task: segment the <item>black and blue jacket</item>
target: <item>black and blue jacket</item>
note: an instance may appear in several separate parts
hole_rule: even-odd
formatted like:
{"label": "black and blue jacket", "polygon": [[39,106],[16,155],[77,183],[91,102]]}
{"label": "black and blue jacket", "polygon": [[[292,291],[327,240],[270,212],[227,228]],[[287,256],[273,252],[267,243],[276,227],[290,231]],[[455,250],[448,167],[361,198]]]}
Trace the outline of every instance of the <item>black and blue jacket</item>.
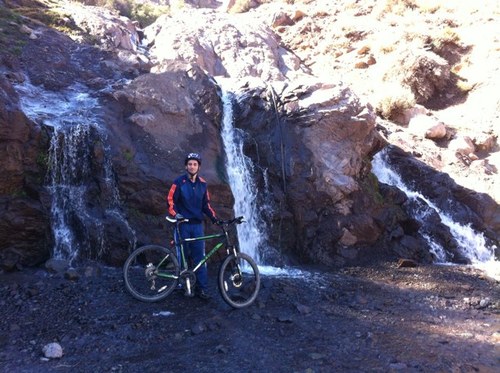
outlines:
{"label": "black and blue jacket", "polygon": [[216,214],[210,203],[210,199],[206,181],[198,175],[193,183],[190,179],[187,174],[185,174],[175,179],[170,189],[167,197],[168,207],[168,211],[171,216],[175,216],[176,214],[180,214],[189,219],[190,223],[201,223],[203,220],[203,214],[207,215],[212,221],[212,222],[216,220]]}

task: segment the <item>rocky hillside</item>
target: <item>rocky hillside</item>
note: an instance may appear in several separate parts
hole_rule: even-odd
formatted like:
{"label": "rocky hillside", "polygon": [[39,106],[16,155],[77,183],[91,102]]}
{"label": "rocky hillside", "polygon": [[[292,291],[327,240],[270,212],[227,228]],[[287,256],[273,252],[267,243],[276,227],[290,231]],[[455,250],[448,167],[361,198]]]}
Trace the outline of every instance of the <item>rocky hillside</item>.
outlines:
{"label": "rocky hillside", "polygon": [[[449,173],[456,181],[469,188],[489,194],[500,202],[499,172],[500,155],[498,146],[500,99],[497,93],[500,81],[499,62],[498,16],[500,11],[498,1],[488,0],[480,3],[418,0],[304,1],[266,2],[248,12],[254,17],[267,20],[281,38],[281,45],[294,52],[315,75],[343,80],[358,94],[364,96],[377,110],[381,118],[380,124],[389,129],[387,133],[389,141],[413,153],[422,160],[438,170]],[[440,134],[428,130],[440,126]]]}
{"label": "rocky hillside", "polygon": [[[58,238],[47,223],[57,197],[47,185],[59,180],[51,154],[57,146],[47,115],[28,120],[20,110],[29,83],[43,88],[45,93],[32,95],[31,103],[52,92],[63,105],[74,98],[73,89],[98,101],[96,120],[106,126],[106,140],[94,124],[85,129],[85,143],[90,143],[75,185],[85,184],[86,194],[70,212],[66,203],[63,219],[73,223],[76,246],[91,248],[90,256],[104,258],[109,264],[120,264],[133,244],[164,241],[165,224],[162,220],[165,186],[180,171],[183,154],[195,147],[202,149],[206,175],[215,192],[214,203],[221,214],[231,214],[231,196],[222,160],[220,87],[230,79],[238,93],[234,121],[250,135],[245,144],[246,153],[258,165],[257,186],[266,185],[270,193],[258,195],[273,207],[265,218],[270,228],[270,242],[301,259],[330,264],[342,264],[387,254],[432,261],[418,232],[420,223],[401,210],[406,201],[397,190],[378,184],[370,172],[371,157],[388,141],[408,153],[391,152],[404,172],[416,178],[446,206],[449,198],[457,199],[459,220],[485,232],[492,245],[498,240],[499,220],[498,194],[498,129],[494,126],[498,107],[494,27],[495,1],[477,10],[471,5],[455,9],[442,2],[400,0],[351,2],[277,1],[170,1],[155,22],[145,22],[138,14],[119,7],[122,13],[137,19],[139,23],[106,8],[57,1],[10,0],[0,3],[2,59],[0,128],[4,142],[4,171],[10,176],[2,182],[2,217],[0,231],[5,232],[2,265],[31,264],[44,260]],[[443,245],[455,248],[449,229],[437,223],[433,233]],[[115,187],[123,203],[118,214],[113,196]],[[117,185],[109,184],[108,166],[113,166]],[[12,231],[32,232],[22,240],[6,232]],[[468,190],[443,177],[442,170]],[[425,173],[414,159],[430,166]],[[482,45],[470,35],[483,34]]]}

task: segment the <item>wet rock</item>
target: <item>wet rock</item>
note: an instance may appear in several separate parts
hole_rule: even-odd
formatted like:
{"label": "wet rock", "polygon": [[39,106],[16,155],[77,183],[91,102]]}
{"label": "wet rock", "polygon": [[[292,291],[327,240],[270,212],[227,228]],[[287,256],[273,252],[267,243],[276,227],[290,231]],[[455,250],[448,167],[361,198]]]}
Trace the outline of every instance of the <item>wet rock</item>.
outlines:
{"label": "wet rock", "polygon": [[102,269],[98,266],[87,266],[84,271],[84,276],[87,277],[99,277],[102,273]]}
{"label": "wet rock", "polygon": [[69,280],[74,281],[78,280],[80,277],[80,275],[76,269],[72,268],[70,268],[64,273],[64,277]]}
{"label": "wet rock", "polygon": [[54,258],[47,260],[45,263],[45,267],[48,271],[56,273],[62,273],[68,269],[69,267],[69,261],[60,259],[52,259]]}

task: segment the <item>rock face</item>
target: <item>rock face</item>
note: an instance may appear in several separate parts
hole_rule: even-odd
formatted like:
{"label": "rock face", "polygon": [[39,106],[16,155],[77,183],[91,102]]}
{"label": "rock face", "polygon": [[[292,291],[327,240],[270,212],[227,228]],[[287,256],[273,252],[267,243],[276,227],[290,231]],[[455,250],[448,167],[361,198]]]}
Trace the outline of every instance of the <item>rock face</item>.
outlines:
{"label": "rock face", "polygon": [[[203,159],[201,173],[209,184],[213,203],[217,213],[223,216],[231,215],[230,211],[232,198],[229,188],[223,180],[221,172],[224,168],[219,130],[220,116],[220,101],[216,85],[198,66],[177,63],[170,66],[169,72],[142,75],[127,86],[113,93],[115,110],[123,111],[124,118],[110,118],[107,122],[112,135],[110,140],[113,151],[113,163],[121,199],[126,209],[130,224],[134,227],[137,234],[138,245],[149,243],[167,244],[166,239],[169,235],[164,218],[167,210],[166,196],[172,181],[184,171],[184,158],[187,153],[194,151],[199,152]],[[120,260],[112,260],[116,262],[123,261],[128,252],[122,251]]]}
{"label": "rock face", "polygon": [[50,236],[50,229],[47,208],[43,201],[43,193],[42,184],[47,165],[45,154],[48,145],[47,136],[39,126],[29,121],[19,108],[17,95],[11,84],[4,76],[0,76],[0,160],[0,172],[2,176],[0,180],[0,237],[2,237],[0,247],[0,263],[3,268],[12,269],[20,264],[33,265],[49,258],[49,251],[48,240]]}
{"label": "rock face", "polygon": [[200,66],[212,76],[222,76],[235,78],[258,77],[264,80],[283,80],[292,78],[307,69],[300,64],[300,60],[292,53],[281,47],[279,40],[271,29],[265,23],[258,23],[247,14],[239,14],[229,15],[211,10],[200,9],[196,13],[197,21],[193,22],[190,13],[176,13],[175,17],[162,16],[144,31],[146,42],[150,47],[150,54],[156,65],[151,71],[156,72],[164,71],[168,66],[168,61],[175,60],[185,61]]}
{"label": "rock face", "polygon": [[278,90],[269,85],[246,90],[237,100],[240,108],[235,117],[236,126],[248,132],[250,136],[246,144],[247,152],[266,174],[267,183],[262,174],[258,184],[261,188],[262,204],[268,203],[271,208],[266,217],[271,228],[271,244],[290,254],[294,254],[303,259],[332,265],[358,259],[360,250],[376,242],[383,232],[382,226],[375,221],[376,206],[370,172],[370,157],[381,148],[383,142],[374,128],[375,116],[370,107],[362,104],[348,88],[338,84],[317,83],[316,84],[283,86]]}

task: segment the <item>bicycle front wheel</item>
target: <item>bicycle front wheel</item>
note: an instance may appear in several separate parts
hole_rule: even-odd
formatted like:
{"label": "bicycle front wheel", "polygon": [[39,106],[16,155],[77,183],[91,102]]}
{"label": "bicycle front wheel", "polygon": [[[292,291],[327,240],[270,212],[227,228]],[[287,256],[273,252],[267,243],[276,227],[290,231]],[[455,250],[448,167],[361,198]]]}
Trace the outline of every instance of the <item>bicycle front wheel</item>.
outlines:
{"label": "bicycle front wheel", "polygon": [[125,285],[130,294],[137,299],[146,302],[154,302],[165,298],[177,287],[179,276],[179,267],[177,259],[171,250],[161,246],[153,245],[149,245],[138,248],[127,259],[123,268]]}
{"label": "bicycle front wheel", "polygon": [[218,279],[219,281],[219,290],[224,301],[234,308],[242,308],[248,306],[254,302],[260,289],[260,274],[257,265],[251,257],[243,253],[237,253],[236,255],[232,254],[225,259],[220,267]]}

